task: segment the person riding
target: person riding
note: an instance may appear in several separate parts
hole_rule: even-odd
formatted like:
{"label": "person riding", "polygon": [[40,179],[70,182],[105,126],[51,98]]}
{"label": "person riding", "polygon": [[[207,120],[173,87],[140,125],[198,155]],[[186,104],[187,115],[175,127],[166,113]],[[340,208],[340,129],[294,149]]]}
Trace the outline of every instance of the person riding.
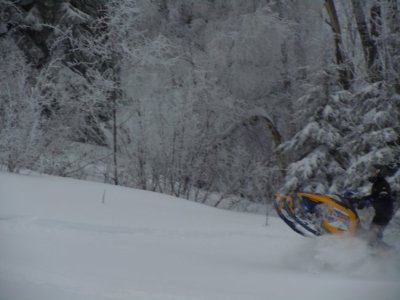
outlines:
{"label": "person riding", "polygon": [[359,210],[372,205],[375,211],[375,213],[370,226],[369,238],[369,242],[372,246],[382,241],[383,236],[383,232],[390,221],[392,219],[394,206],[393,199],[391,196],[391,188],[385,177],[385,167],[380,165],[374,165],[371,176],[367,179],[372,183],[371,194],[355,201],[357,202],[356,206]]}

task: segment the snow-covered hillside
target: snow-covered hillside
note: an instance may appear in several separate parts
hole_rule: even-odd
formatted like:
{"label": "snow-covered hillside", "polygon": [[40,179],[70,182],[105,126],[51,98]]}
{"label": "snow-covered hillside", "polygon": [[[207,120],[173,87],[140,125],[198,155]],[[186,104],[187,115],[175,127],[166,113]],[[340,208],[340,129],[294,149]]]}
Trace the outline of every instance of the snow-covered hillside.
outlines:
{"label": "snow-covered hillside", "polygon": [[336,238],[305,239],[292,232],[279,219],[271,218],[269,226],[265,226],[265,216],[230,212],[159,194],[83,181],[41,176],[20,176],[0,173],[0,300],[189,300],[318,299],[363,299],[400,300],[400,264],[397,257],[378,258],[370,256],[364,243],[356,239]]}

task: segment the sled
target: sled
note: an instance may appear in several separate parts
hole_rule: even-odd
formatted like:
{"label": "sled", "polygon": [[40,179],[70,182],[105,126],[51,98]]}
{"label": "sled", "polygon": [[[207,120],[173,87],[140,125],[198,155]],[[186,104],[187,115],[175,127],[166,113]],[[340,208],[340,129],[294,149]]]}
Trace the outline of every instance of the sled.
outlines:
{"label": "sled", "polygon": [[359,221],[358,216],[354,209],[342,198],[338,196],[299,192],[292,196],[280,194],[277,194],[273,200],[274,207],[278,215],[291,229],[300,234],[306,236],[318,236],[326,234],[341,235],[345,233],[352,235],[356,232]]}

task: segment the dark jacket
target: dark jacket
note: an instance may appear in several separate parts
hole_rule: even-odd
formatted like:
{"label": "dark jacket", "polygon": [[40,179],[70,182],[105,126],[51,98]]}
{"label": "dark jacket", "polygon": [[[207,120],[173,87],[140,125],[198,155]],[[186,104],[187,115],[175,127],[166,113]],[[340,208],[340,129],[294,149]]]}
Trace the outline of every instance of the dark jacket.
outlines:
{"label": "dark jacket", "polygon": [[373,184],[371,190],[371,196],[372,204],[375,210],[375,216],[371,222],[377,225],[386,226],[390,221],[392,217],[393,213],[393,200],[391,196],[391,189],[389,184],[383,176],[377,176],[370,178],[370,180]]}

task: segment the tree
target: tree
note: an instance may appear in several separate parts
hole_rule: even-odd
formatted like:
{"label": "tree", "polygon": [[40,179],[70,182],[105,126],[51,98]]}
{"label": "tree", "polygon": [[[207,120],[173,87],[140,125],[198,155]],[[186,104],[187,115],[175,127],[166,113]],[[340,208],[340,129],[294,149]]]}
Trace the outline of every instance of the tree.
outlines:
{"label": "tree", "polygon": [[[119,185],[122,170],[118,169],[122,163],[118,162],[121,152],[120,132],[128,135],[132,132],[130,128],[121,129],[132,119],[140,125],[142,121],[141,108],[136,109],[132,107],[139,103],[137,98],[129,94],[130,83],[122,79],[122,74],[127,74],[135,68],[139,69],[145,66],[151,68],[157,64],[167,64],[169,48],[168,40],[161,35],[152,36],[144,31],[150,19],[145,19],[156,10],[151,4],[138,1],[107,1],[105,13],[89,24],[89,30],[77,39],[71,36],[71,44],[82,57],[81,62],[81,69],[85,70],[85,76],[89,85],[100,82],[98,87],[104,97],[103,107],[108,108],[110,113],[106,121],[110,121],[111,132],[106,131],[105,136],[112,137],[107,141],[112,150],[113,176],[113,182]],[[143,160],[139,158],[139,168],[144,169]],[[143,143],[138,143],[139,147],[145,147]],[[142,148],[138,153],[145,153]]]}
{"label": "tree", "polygon": [[395,165],[399,163],[400,148],[399,140],[400,132],[398,127],[399,111],[396,105],[398,99],[397,95],[391,95],[387,87],[377,82],[376,84],[367,86],[365,89],[354,95],[353,101],[354,109],[353,121],[355,125],[344,139],[342,149],[350,155],[349,165],[346,171],[346,184],[348,188],[361,188],[369,175],[369,171],[373,164],[391,165]]}
{"label": "tree", "polygon": [[400,28],[400,15],[399,8],[397,0],[388,0],[386,9],[387,13],[388,27],[388,32],[387,41],[388,47],[387,56],[385,60],[386,64],[386,70],[387,78],[386,80],[392,84],[394,89],[394,93],[400,94],[400,34],[399,36]]}
{"label": "tree", "polygon": [[335,51],[336,63],[338,65],[339,79],[339,83],[346,91],[350,88],[353,75],[353,72],[351,64],[347,58],[344,52],[342,39],[341,28],[336,10],[335,5],[333,0],[325,0],[325,7],[329,17],[330,23],[334,36]]}
{"label": "tree", "polygon": [[[5,49],[17,49],[14,55],[8,54],[7,58],[20,60],[15,66],[2,62],[2,108],[5,113],[1,143],[11,144],[9,137],[14,129],[21,136],[35,136],[31,149],[44,149],[32,168],[60,175],[93,175],[93,168],[102,170],[107,182],[163,192],[205,202],[214,191],[221,195],[212,205],[219,205],[223,199],[233,194],[260,202],[282,186],[287,190],[306,189],[317,191],[339,191],[348,182],[355,186],[362,183],[350,177],[362,169],[362,162],[372,157],[394,157],[398,144],[398,131],[394,121],[399,120],[397,101],[399,89],[399,23],[398,0],[343,1],[296,1],[234,0],[230,1],[142,0],[77,1],[31,0],[18,1],[0,0],[0,41]],[[27,166],[36,159],[30,157],[19,161],[18,166]],[[375,122],[370,121],[372,114],[377,114]],[[21,158],[24,151],[13,151]],[[28,123],[40,125],[29,129]],[[13,118],[19,126],[11,126]],[[19,111],[12,118],[11,110]]]}
{"label": "tree", "polygon": [[46,142],[40,116],[40,99],[35,86],[32,86],[30,75],[32,71],[26,63],[24,55],[10,38],[6,38],[0,41],[0,150],[0,164],[6,166],[10,172],[18,172],[24,168],[34,168],[46,146]]}
{"label": "tree", "polygon": [[[97,16],[102,10],[105,0],[89,0],[85,1],[65,0],[60,1],[52,0],[42,0],[38,1],[30,0],[16,1],[2,0],[0,3],[2,17],[0,22],[0,32],[10,32],[15,39],[20,49],[24,51],[25,55],[30,63],[40,69],[51,60],[56,41],[64,34],[66,29],[73,30],[75,35],[79,34],[85,27],[89,19]],[[65,48],[66,52],[71,49]]]}
{"label": "tree", "polygon": [[353,12],[357,25],[358,30],[362,46],[368,74],[368,77],[371,82],[376,82],[382,79],[382,67],[378,58],[379,54],[378,46],[376,41],[379,36],[380,32],[380,22],[381,17],[380,0],[375,2],[374,3],[371,9],[371,25],[369,29],[368,25],[364,11],[363,6],[360,0],[352,0]]}
{"label": "tree", "polygon": [[[302,106],[310,108],[310,106],[314,107],[314,112],[305,126],[292,138],[283,144],[280,148],[284,153],[291,154],[294,158],[288,167],[282,190],[286,192],[303,191],[316,192],[323,193],[340,191],[344,184],[342,177],[347,167],[346,157],[341,149],[342,140],[351,127],[351,121],[349,107],[350,94],[344,91],[326,95],[321,94],[322,90],[318,89],[311,94],[305,96],[299,100]],[[326,101],[317,101],[322,98]]]}

